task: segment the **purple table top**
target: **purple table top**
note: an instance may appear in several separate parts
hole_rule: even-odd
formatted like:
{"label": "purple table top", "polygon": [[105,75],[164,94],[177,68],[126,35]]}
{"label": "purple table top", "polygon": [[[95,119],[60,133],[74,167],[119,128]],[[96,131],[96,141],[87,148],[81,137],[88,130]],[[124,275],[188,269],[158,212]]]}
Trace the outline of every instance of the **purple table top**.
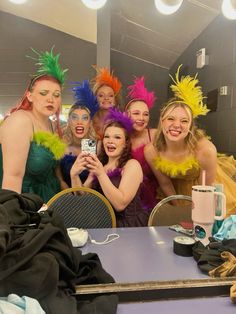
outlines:
{"label": "purple table top", "polygon": [[99,245],[88,242],[82,249],[83,254],[90,252],[94,252],[98,254],[104,268],[108,272],[112,275],[117,283],[148,281],[164,281],[186,279],[193,279],[208,278],[198,268],[196,263],[193,257],[182,257],[173,253],[173,238],[178,235],[175,231],[170,230],[166,227],[146,227],[142,228],[125,228],[103,229],[92,229],[88,230],[91,238],[97,241],[104,241],[109,234],[116,233],[121,237],[110,243],[105,245]]}
{"label": "purple table top", "polygon": [[135,303],[119,304],[118,307],[117,314],[141,314],[145,313],[150,314],[158,314],[156,313],[165,314],[212,314],[210,313],[219,314],[231,314],[236,313],[236,305],[232,303],[229,297],[212,297],[210,298],[184,299],[174,300],[167,300],[139,303]]}

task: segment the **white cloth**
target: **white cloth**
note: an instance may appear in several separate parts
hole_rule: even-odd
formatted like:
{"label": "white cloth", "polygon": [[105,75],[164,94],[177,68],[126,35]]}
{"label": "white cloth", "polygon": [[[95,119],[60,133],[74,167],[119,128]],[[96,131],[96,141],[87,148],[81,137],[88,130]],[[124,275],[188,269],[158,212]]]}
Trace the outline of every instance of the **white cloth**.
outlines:
{"label": "white cloth", "polygon": [[25,296],[21,297],[15,294],[9,294],[8,297],[1,297],[0,300],[0,314],[46,314],[44,310],[41,307],[38,301],[35,299]]}

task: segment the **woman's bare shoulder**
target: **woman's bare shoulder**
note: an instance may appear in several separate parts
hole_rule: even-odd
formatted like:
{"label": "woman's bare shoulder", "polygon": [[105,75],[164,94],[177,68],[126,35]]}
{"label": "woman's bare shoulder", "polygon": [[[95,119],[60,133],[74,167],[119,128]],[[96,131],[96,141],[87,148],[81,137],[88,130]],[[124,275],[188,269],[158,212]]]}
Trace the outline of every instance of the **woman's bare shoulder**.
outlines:
{"label": "woman's bare shoulder", "polygon": [[29,114],[22,110],[20,110],[13,113],[8,117],[4,120],[1,126],[1,131],[2,135],[6,133],[5,132],[9,133],[10,132],[14,133],[19,136],[19,134],[21,134],[33,131],[33,124]]}
{"label": "woman's bare shoulder", "polygon": [[18,124],[27,124],[31,123],[32,126],[32,122],[30,113],[29,113],[24,110],[19,110],[9,115],[4,121],[2,125],[13,124],[17,123]]}
{"label": "woman's bare shoulder", "polygon": [[130,167],[137,168],[141,168],[141,166],[139,162],[135,159],[130,159],[126,162],[125,167],[125,168]]}
{"label": "woman's bare shoulder", "polygon": [[215,146],[211,141],[206,138],[200,139],[197,146],[196,155],[199,160],[199,161],[203,161],[207,159],[211,160],[213,158],[215,159],[217,155],[217,151]]}
{"label": "woman's bare shoulder", "polygon": [[157,151],[153,144],[154,143],[149,143],[145,145],[144,149],[144,153],[146,154],[153,153],[157,153]]}

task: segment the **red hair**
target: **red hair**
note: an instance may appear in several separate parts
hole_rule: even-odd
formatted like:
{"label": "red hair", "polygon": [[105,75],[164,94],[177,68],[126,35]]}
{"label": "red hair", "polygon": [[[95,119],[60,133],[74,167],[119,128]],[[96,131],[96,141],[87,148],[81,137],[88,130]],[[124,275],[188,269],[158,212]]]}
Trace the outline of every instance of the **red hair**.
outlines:
{"label": "red hair", "polygon": [[[17,105],[10,110],[10,114],[16,111],[21,110],[32,110],[32,105],[27,96],[27,94],[29,91],[31,92],[36,83],[42,81],[48,81],[56,83],[60,85],[61,88],[61,84],[55,77],[48,75],[41,75],[32,79],[29,84],[27,88],[24,93],[23,97],[21,99],[17,104]],[[56,113],[55,113],[57,118],[56,121],[56,128],[58,133],[60,137],[62,136],[62,132],[60,126],[59,119],[60,111],[60,107]]]}

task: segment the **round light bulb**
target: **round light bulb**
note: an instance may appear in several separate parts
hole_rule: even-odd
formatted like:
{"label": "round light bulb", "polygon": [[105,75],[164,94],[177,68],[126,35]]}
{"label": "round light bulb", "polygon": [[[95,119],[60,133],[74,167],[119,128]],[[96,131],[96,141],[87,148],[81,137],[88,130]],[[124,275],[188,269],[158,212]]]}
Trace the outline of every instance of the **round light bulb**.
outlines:
{"label": "round light bulb", "polygon": [[81,0],[84,5],[89,8],[92,9],[96,10],[102,8],[105,4],[107,0]]}
{"label": "round light bulb", "polygon": [[15,4],[22,4],[28,1],[29,0],[8,0],[11,2]]}
{"label": "round light bulb", "polygon": [[168,15],[175,13],[180,7],[182,4],[183,0],[155,0],[155,5],[158,11],[163,14]]}
{"label": "round light bulb", "polygon": [[236,19],[236,0],[224,0],[222,3],[222,12],[225,17],[232,20]]}

